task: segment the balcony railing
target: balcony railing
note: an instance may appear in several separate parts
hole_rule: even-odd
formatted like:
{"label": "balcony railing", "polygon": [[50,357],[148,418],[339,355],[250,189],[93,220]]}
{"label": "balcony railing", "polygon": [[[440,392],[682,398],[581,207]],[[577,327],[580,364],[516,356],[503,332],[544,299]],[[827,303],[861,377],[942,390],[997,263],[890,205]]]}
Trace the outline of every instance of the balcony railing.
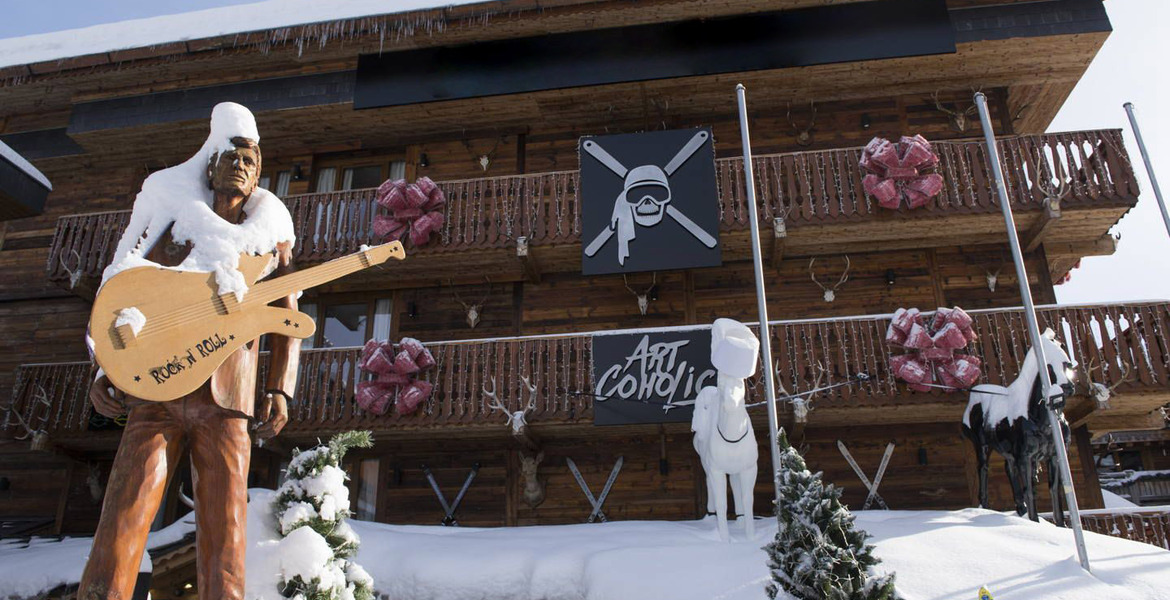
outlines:
{"label": "balcony railing", "polygon": [[[447,219],[437,239],[416,252],[422,254],[508,247],[523,235],[531,245],[554,246],[581,242],[581,220],[577,171],[556,172],[439,182],[448,200]],[[1118,129],[1011,137],[999,140],[1007,188],[1016,211],[1040,209],[1045,195],[1036,183],[1064,179],[1070,188],[1061,205],[1071,208],[1132,204],[1138,198],[1137,184]],[[862,189],[861,148],[851,148],[756,156],[753,161],[759,184],[760,217],[766,222],[783,217],[790,228],[866,220],[883,211]],[[302,262],[318,262],[354,252],[362,245],[377,243],[371,229],[377,208],[372,188],[348,191],[292,196],[286,199],[297,228],[296,258]],[[128,218],[128,210],[60,217],[46,264],[50,280],[73,286],[79,277],[97,277],[109,261]],[[985,149],[981,141],[935,142],[945,183],[944,191],[914,215],[942,215],[999,211]],[[730,232],[748,229],[742,158],[727,158],[716,160],[722,230]]]}
{"label": "balcony railing", "polygon": [[[528,419],[533,425],[587,423],[592,420],[592,401],[586,394],[595,388],[591,368],[591,335],[584,334],[428,344],[439,365],[426,376],[435,386],[433,396],[412,415],[374,415],[360,410],[353,401],[355,383],[361,379],[358,348],[323,349],[303,351],[299,381],[287,431],[314,435],[357,427],[385,430],[500,424],[503,416],[490,410],[481,389],[495,382],[498,398],[515,406],[527,397],[520,377],[527,377],[537,386],[536,407]],[[932,402],[962,402],[962,395],[910,393],[890,375],[887,364],[890,351],[884,341],[889,315],[837,319],[777,322],[771,330],[779,383],[794,394],[811,389],[821,367],[826,369],[822,386],[845,381],[859,373],[869,374],[868,380],[819,393],[815,399],[816,408],[844,408]],[[1092,381],[1120,386],[1116,402],[1125,403],[1127,391],[1170,392],[1170,340],[1166,327],[1170,320],[1170,303],[1136,303],[1110,306],[1058,306],[1039,309],[1041,326],[1055,329],[1075,361],[1093,366]],[[46,430],[55,439],[83,437],[93,428],[86,390],[92,372],[89,362],[22,365],[13,392],[13,410],[34,428]],[[984,361],[984,382],[1006,384],[1016,377],[1028,348],[1021,310],[973,311],[974,327],[980,338],[967,349]],[[12,414],[6,414],[0,424],[10,433],[23,434]],[[759,398],[761,389],[758,379],[750,382],[749,393]]]}
{"label": "balcony railing", "polygon": [[[1170,551],[1170,506],[1151,506],[1116,509],[1101,509],[1081,510],[1080,515],[1082,524],[1085,530],[1105,535],[1147,543]],[[1052,520],[1051,514],[1045,514],[1044,519]]]}

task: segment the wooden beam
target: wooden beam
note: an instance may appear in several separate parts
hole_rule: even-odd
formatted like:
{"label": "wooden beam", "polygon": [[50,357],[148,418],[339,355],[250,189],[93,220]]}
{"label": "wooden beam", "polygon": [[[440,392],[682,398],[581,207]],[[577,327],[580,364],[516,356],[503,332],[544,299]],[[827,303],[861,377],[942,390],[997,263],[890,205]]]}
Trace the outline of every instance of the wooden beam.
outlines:
{"label": "wooden beam", "polygon": [[1030,253],[1036,250],[1044,240],[1047,235],[1061,218],[1061,211],[1059,207],[1050,202],[1047,202],[1043,211],[1026,234],[1024,235],[1023,244],[1023,249],[1024,253]]}
{"label": "wooden beam", "polygon": [[541,279],[541,274],[539,264],[536,258],[533,254],[526,237],[520,236],[517,240],[516,255],[521,265],[524,275],[524,279],[530,283],[539,283]]}
{"label": "wooden beam", "polygon": [[1149,413],[1136,415],[1128,414],[1112,415],[1106,412],[1100,416],[1090,419],[1086,425],[1094,436],[1116,431],[1144,430],[1156,430],[1165,427],[1165,421],[1160,412],[1153,411]]}

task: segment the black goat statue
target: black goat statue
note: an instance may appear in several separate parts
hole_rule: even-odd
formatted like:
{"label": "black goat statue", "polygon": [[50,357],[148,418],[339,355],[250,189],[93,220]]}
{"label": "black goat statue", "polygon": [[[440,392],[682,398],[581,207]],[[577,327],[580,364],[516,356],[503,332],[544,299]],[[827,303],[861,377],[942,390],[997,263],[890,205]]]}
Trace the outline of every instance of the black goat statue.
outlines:
{"label": "black goat statue", "polygon": [[[1052,435],[1052,422],[1042,390],[1038,362],[1030,348],[1018,378],[1007,387],[985,384],[973,387],[963,420],[962,432],[974,444],[978,464],[980,508],[988,508],[988,493],[987,489],[989,456],[992,450],[1003,456],[1018,515],[1037,521],[1036,494],[1039,465],[1046,463],[1054,519],[1057,525],[1064,526],[1064,508],[1060,491],[1060,472],[1057,465],[1055,444]],[[1066,398],[1074,393],[1073,364],[1050,329],[1043,333],[1045,358],[1051,381],[1060,387]],[[1057,418],[1066,444],[1070,438],[1069,426],[1062,415]]]}

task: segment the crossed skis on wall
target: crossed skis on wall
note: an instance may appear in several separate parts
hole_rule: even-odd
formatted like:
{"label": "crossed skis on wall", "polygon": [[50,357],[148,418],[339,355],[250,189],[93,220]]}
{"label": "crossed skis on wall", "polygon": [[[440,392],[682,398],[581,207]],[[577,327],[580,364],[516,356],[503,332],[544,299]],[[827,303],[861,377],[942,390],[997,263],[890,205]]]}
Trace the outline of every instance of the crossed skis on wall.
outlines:
{"label": "crossed skis on wall", "polygon": [[[570,458],[566,457],[566,463],[592,508],[591,512],[585,522],[590,523],[596,521],[607,522],[607,518],[602,508],[624,464],[624,456],[619,456],[612,470],[599,495],[595,497],[580,472],[575,462]],[[480,463],[474,463],[462,486],[453,502],[448,502],[447,498],[430,469],[424,464],[421,468],[444,513],[441,524],[445,526],[460,526],[455,514],[476,477],[480,468]]]}

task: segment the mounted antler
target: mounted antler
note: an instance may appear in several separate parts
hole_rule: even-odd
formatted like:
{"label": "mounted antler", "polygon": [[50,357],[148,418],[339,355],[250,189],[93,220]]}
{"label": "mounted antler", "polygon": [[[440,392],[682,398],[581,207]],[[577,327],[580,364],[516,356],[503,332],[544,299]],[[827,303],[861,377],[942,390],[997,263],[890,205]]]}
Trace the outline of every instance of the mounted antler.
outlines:
{"label": "mounted antler", "polygon": [[[35,428],[21,416],[15,405],[10,403],[7,409],[8,414],[15,418],[18,424],[24,429],[25,433],[13,438],[18,441],[30,440],[30,448],[35,451],[48,450],[48,433],[42,428]],[[43,387],[38,385],[37,390],[33,397],[31,402],[41,404],[51,408],[51,404]],[[35,414],[35,406],[29,415]],[[33,420],[30,415],[30,421]]]}
{"label": "mounted antler", "polygon": [[74,268],[72,269],[67,265],[61,256],[57,257],[61,266],[69,275],[70,289],[74,289],[78,284],[84,274],[84,272],[81,266],[82,260],[76,249],[70,250],[77,260]]}
{"label": "mounted antler", "polygon": [[488,290],[478,302],[470,304],[464,301],[455,289],[455,287],[449,279],[448,283],[452,289],[455,300],[463,306],[466,312],[466,321],[470,328],[474,329],[479,322],[482,308],[491,292],[491,283],[489,278],[485,277],[485,279],[488,283]]}
{"label": "mounted antler", "polygon": [[1131,382],[1130,374],[1132,369],[1130,365],[1126,364],[1121,364],[1121,376],[1119,381],[1113,385],[1109,385],[1093,381],[1092,376],[1093,371],[1097,370],[1101,365],[1095,360],[1090,362],[1082,369],[1085,376],[1085,385],[1088,395],[1092,397],[1099,408],[1104,409],[1109,407],[1109,402],[1118,387],[1125,383]]}
{"label": "mounted antler", "polygon": [[[1053,178],[1037,176],[1035,183],[1036,188],[1044,195],[1044,202],[1054,209],[1059,209],[1061,200],[1067,195],[1070,189],[1070,181],[1057,172],[1053,182]],[[1040,164],[1040,157],[1038,156],[1037,164]]]}
{"label": "mounted antler", "polygon": [[[797,423],[806,423],[808,412],[812,410],[811,402],[812,396],[818,392],[826,370],[820,361],[815,363],[816,369],[816,374],[812,385],[803,395],[797,390],[798,395],[794,396],[780,382],[779,377],[776,378],[776,384],[779,388],[779,391],[785,396],[792,396],[791,400],[793,405],[794,417]],[[776,373],[780,373],[779,361],[776,361],[775,368]]]}
{"label": "mounted antler", "polygon": [[830,288],[826,287],[818,281],[815,275],[814,266],[816,258],[811,258],[808,268],[810,273],[810,278],[816,285],[822,289],[824,293],[823,297],[826,302],[831,302],[835,301],[836,292],[848,279],[851,266],[851,261],[848,255],[844,255],[846,266],[838,282]]}
{"label": "mounted antler", "polygon": [[794,122],[791,117],[791,105],[789,102],[786,117],[792,128],[797,134],[796,143],[801,146],[809,146],[812,142],[812,131],[815,125],[815,121],[817,113],[814,101],[810,101],[810,107],[811,115],[807,126],[801,127]]}
{"label": "mounted antler", "polygon": [[993,273],[989,270],[985,268],[983,270],[985,271],[987,284],[989,291],[994,292],[996,288],[999,274],[1001,273],[1004,267],[1002,266]]}
{"label": "mounted antler", "polygon": [[627,290],[636,296],[640,313],[643,317],[647,314],[651,293],[656,289],[656,271],[652,276],[652,283],[641,293],[636,292],[633,288],[631,288],[628,282],[627,276],[623,273],[623,281]]}
{"label": "mounted antler", "polygon": [[545,497],[545,486],[538,476],[538,468],[544,457],[540,441],[531,431],[526,420],[527,415],[536,409],[537,385],[531,383],[527,376],[519,377],[529,394],[529,401],[523,410],[511,411],[498,398],[495,377],[491,377],[491,390],[484,386],[483,393],[492,400],[487,406],[494,411],[499,409],[506,417],[506,425],[511,427],[513,437],[520,446],[519,454],[522,478],[524,485],[522,496],[528,506],[535,507],[542,503]]}
{"label": "mounted antler", "polygon": [[[939,91],[937,90],[931,95],[936,107],[939,111],[943,112],[951,117],[952,126],[959,132],[965,132],[970,118],[977,112],[977,106],[973,104],[968,108],[962,111],[948,109],[943,105],[939,99]],[[972,90],[977,93],[980,90]]]}

